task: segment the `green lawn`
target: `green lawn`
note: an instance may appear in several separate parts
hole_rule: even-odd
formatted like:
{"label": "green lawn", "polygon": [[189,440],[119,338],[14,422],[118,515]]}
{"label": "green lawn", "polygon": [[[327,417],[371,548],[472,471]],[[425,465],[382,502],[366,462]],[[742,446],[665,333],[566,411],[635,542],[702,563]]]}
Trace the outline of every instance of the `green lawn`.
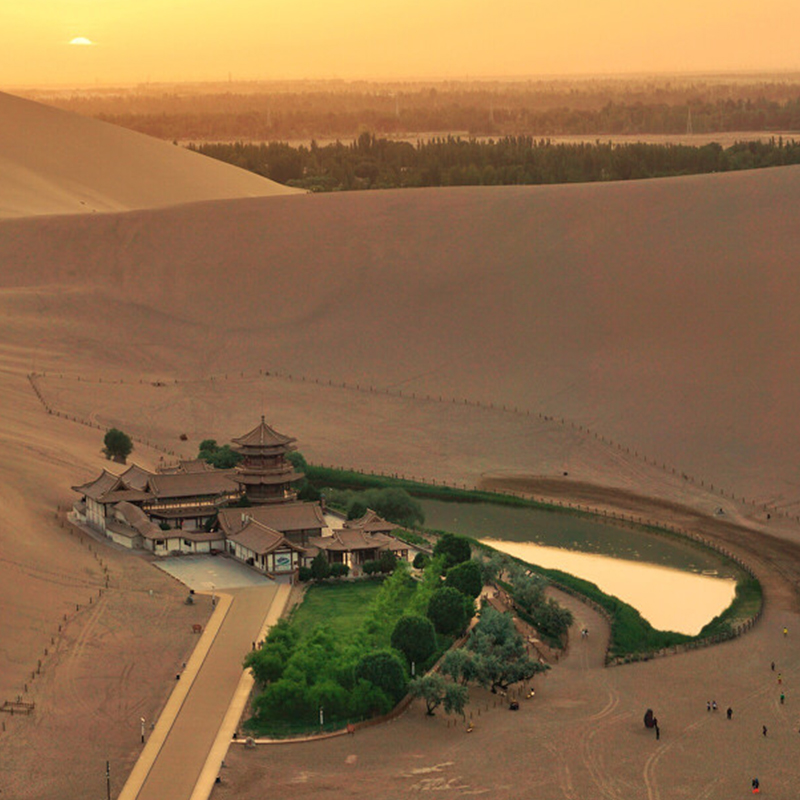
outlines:
{"label": "green lawn", "polygon": [[310,586],[302,603],[293,613],[291,619],[294,628],[304,634],[317,625],[322,625],[336,633],[348,636],[356,631],[363,621],[375,596],[380,588],[382,580],[361,580]]}

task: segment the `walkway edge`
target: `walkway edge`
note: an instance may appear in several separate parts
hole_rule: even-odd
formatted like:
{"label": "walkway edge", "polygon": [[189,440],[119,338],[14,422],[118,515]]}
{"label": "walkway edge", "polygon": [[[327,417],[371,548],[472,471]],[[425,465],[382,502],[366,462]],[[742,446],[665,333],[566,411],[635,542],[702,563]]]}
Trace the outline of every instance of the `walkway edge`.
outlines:
{"label": "walkway edge", "polygon": [[[199,776],[189,800],[207,800],[210,796],[220,769],[241,719],[242,714],[254,684],[254,679],[250,670],[244,670],[230,704],[221,724],[204,766]],[[279,620],[283,613],[290,596],[291,586],[287,584],[280,584],[266,615],[257,641],[262,641],[271,627]]]}
{"label": "walkway edge", "polygon": [[217,607],[190,657],[186,667],[158,718],[156,725],[116,800],[135,800],[150,772],[194,682],[197,675],[227,615],[233,600],[231,595],[217,593],[218,602]]}

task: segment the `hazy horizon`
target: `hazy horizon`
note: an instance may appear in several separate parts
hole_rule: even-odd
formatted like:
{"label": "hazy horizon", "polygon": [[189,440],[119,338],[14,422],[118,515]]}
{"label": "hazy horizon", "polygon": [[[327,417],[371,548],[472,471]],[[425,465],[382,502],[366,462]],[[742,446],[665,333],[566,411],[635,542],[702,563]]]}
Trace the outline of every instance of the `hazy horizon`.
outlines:
{"label": "hazy horizon", "polygon": [[314,80],[381,80],[515,78],[597,75],[790,72],[800,68],[793,32],[800,24],[800,4],[771,0],[757,8],[740,0],[710,0],[701,7],[683,0],[665,6],[628,0],[581,0],[565,8],[502,0],[492,6],[491,15],[474,0],[386,1],[378,6],[358,0],[333,5],[319,0],[299,0],[290,7],[265,7],[254,0],[231,0],[223,5],[209,0],[137,0],[31,0],[22,6],[4,9],[0,37],[0,86],[21,87],[223,81]]}

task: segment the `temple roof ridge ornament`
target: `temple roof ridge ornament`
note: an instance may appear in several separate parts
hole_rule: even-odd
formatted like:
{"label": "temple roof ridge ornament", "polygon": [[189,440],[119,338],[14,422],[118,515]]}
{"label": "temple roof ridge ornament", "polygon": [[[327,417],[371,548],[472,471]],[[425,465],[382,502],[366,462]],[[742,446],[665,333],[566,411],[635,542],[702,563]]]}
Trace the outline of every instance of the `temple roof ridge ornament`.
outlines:
{"label": "temple roof ridge ornament", "polygon": [[260,423],[250,431],[242,436],[232,439],[233,443],[239,446],[239,449],[257,447],[255,448],[270,447],[284,447],[287,449],[295,449],[291,446],[297,439],[279,433],[265,422],[265,418],[262,414]]}

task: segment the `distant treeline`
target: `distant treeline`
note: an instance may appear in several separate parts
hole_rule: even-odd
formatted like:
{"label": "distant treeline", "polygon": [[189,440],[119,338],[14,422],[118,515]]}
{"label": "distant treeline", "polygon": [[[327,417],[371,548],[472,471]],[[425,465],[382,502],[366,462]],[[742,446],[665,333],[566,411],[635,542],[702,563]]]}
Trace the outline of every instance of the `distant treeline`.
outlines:
{"label": "distant treeline", "polygon": [[454,137],[438,138],[414,144],[383,139],[364,132],[350,144],[341,143],[293,147],[284,143],[256,144],[206,144],[189,147],[193,150],[257,173],[281,183],[314,191],[322,191],[433,186],[543,184],[624,180],[749,169],[800,163],[800,141],[779,138],[764,142],[743,142],[724,149],[717,142],[698,147],[679,145],[592,143],[567,144],[521,136],[487,141]]}
{"label": "distant treeline", "polygon": [[469,135],[518,136],[685,134],[691,120],[692,133],[800,130],[800,80],[796,76],[781,80],[591,80],[435,82],[381,84],[332,82],[273,84],[154,87],[87,93],[62,94],[28,93],[36,99],[170,141],[256,141],[352,138],[366,130],[385,135],[416,133],[465,133]]}

